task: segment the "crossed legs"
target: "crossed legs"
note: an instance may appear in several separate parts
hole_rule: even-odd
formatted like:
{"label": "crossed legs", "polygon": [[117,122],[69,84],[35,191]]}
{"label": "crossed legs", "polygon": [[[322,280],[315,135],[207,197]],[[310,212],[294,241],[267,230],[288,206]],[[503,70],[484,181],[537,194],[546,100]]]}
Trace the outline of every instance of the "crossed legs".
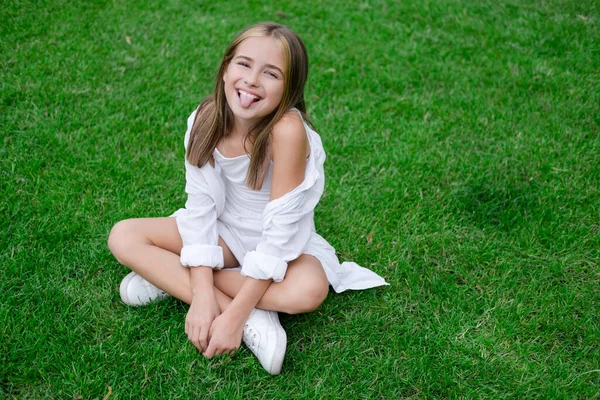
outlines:
{"label": "crossed legs", "polygon": [[[171,295],[189,304],[192,299],[192,293],[189,269],[180,265],[179,256],[183,244],[174,218],[149,218],[124,220],[116,224],[111,231],[108,242],[110,250],[120,263],[127,266],[153,284]],[[285,279],[281,282],[271,284],[257,305],[257,308],[294,314],[312,311],[319,307],[328,294],[328,282],[320,262],[313,256],[303,254],[289,263]],[[246,277],[242,276],[238,270],[226,270],[240,265],[225,243],[219,237],[219,244],[223,249],[225,269],[213,272],[216,299],[222,312],[227,307],[242,285]]]}

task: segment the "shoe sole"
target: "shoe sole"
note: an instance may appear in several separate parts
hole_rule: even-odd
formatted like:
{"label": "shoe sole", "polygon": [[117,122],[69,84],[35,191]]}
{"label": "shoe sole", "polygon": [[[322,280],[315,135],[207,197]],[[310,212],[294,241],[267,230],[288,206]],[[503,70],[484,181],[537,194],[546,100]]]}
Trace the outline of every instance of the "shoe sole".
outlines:
{"label": "shoe sole", "polygon": [[[277,341],[278,345],[271,361],[271,368],[267,371],[272,375],[279,375],[281,372],[283,361],[284,361],[287,344],[287,335],[284,329],[278,329],[277,337]],[[277,316],[277,325],[282,326]],[[269,318],[273,318],[270,315]]]}
{"label": "shoe sole", "polygon": [[121,299],[126,305],[133,306],[137,306],[137,304],[133,304],[130,300],[127,294],[127,288],[129,284],[130,281],[135,277],[136,273],[134,272],[130,272],[122,281],[120,285],[120,295]]}

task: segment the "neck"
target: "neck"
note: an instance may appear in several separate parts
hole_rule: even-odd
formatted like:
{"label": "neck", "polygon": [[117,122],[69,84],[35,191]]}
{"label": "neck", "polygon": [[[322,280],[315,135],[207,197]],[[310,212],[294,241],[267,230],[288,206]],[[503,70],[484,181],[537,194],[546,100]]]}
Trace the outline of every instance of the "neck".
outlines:
{"label": "neck", "polygon": [[247,121],[242,121],[234,119],[232,128],[230,132],[230,135],[236,137],[245,137],[250,132],[251,124]]}

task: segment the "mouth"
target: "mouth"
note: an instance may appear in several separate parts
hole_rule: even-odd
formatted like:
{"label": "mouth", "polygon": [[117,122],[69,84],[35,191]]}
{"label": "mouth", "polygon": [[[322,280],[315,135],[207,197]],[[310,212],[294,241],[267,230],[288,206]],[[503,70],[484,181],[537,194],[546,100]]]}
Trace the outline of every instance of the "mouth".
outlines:
{"label": "mouth", "polygon": [[241,89],[238,89],[237,92],[239,100],[242,106],[242,107],[247,108],[261,100],[262,99],[258,96],[252,93],[245,91]]}

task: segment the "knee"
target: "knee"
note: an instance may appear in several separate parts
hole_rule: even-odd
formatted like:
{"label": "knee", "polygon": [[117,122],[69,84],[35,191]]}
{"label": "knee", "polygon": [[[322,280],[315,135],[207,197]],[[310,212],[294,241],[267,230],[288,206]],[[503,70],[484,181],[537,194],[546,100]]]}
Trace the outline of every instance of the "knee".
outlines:
{"label": "knee", "polygon": [[128,242],[131,237],[131,220],[123,220],[115,224],[111,230],[109,234],[108,241],[108,247],[111,252],[117,259],[122,264],[122,259],[128,246]]}
{"label": "knee", "polygon": [[325,282],[313,283],[303,288],[299,288],[292,293],[287,297],[285,306],[283,311],[289,314],[297,314],[315,311],[324,301],[328,295],[329,287],[328,283],[326,280]]}

